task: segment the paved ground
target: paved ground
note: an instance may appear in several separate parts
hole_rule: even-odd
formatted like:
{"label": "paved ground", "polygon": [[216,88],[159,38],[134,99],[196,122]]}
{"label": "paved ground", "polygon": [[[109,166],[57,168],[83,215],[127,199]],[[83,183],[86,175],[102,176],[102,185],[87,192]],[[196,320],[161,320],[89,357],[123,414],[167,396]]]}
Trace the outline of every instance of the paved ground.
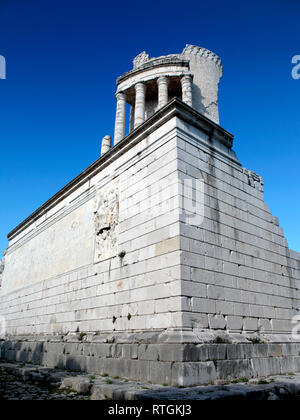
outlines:
{"label": "paved ground", "polygon": [[232,382],[215,385],[180,388],[128,381],[117,377],[111,378],[108,374],[96,375],[79,374],[74,372],[69,372],[38,366],[13,363],[0,363],[0,400],[112,400],[245,400],[300,400],[300,374],[292,374],[266,378],[248,380],[244,378]]}
{"label": "paved ground", "polygon": [[51,384],[44,384],[32,381],[24,381],[24,380],[4,371],[0,371],[0,401],[3,400],[76,400],[89,399],[90,397],[85,395],[81,395],[76,392],[73,392],[68,389],[64,390],[59,389],[60,384],[55,383]]}

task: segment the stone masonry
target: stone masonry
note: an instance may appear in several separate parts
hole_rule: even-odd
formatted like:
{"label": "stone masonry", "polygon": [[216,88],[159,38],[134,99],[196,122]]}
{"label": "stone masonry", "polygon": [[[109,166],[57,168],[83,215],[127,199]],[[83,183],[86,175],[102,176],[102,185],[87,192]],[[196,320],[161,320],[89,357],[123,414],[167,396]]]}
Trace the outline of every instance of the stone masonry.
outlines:
{"label": "stone masonry", "polygon": [[[218,84],[223,71],[221,61],[215,54],[203,48],[188,45],[182,53],[152,59],[145,51],[134,59],[134,69],[117,79],[115,136],[113,148],[109,136],[104,137],[101,157],[8,234],[9,244],[0,272],[0,319],[5,320],[6,334],[0,345],[0,358],[100,374],[105,372],[129,379],[188,386],[210,383],[219,379],[250,378],[300,371],[300,344],[292,335],[292,319],[300,310],[300,254],[290,250],[281,228],[264,201],[263,179],[252,171],[243,168],[232,149],[233,136],[218,125]],[[125,135],[126,106],[130,106],[129,133]]]}

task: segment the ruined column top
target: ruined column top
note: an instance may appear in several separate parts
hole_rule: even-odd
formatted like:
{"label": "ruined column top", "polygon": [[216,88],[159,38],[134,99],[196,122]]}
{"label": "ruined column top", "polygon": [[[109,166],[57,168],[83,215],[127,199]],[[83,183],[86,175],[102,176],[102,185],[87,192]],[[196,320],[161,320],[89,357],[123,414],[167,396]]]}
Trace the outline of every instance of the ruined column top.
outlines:
{"label": "ruined column top", "polygon": [[214,63],[219,69],[222,76],[223,72],[223,68],[221,60],[216,54],[209,50],[205,48],[188,44],[187,44],[182,53],[178,54],[170,54],[158,57],[151,57],[144,51],[139,54],[134,58],[133,63],[133,69],[127,72],[120,76],[117,80],[117,85],[121,84],[121,83],[129,78],[142,72],[149,69],[155,69],[155,71],[157,67],[163,67],[174,66],[185,67],[189,68],[189,63],[192,55],[199,59],[201,57],[202,59],[209,60]]}
{"label": "ruined column top", "polygon": [[180,54],[171,54],[152,58],[144,51],[136,56],[133,61],[133,69],[120,76],[117,80],[117,93],[122,92],[126,93],[126,99],[129,104],[134,105],[134,87],[136,83],[145,83],[147,87],[148,92],[146,100],[151,100],[156,97],[154,81],[161,76],[167,76],[173,82],[169,85],[170,97],[176,96],[181,98],[177,91],[180,84],[180,79],[185,76],[191,76],[192,80],[192,94],[193,100],[192,107],[202,114],[219,124],[218,99],[218,88],[219,82],[223,74],[223,68],[221,60],[216,54],[205,48],[188,44]]}
{"label": "ruined column top", "polygon": [[[189,68],[189,61],[181,57],[170,55],[172,56],[167,56],[150,59],[132,70],[124,74],[117,79],[117,92],[125,92],[128,94],[129,89],[133,89],[134,85],[141,82],[146,83],[154,80],[161,76],[177,77],[181,77],[185,75],[192,75]],[[141,54],[135,58],[138,59]]]}

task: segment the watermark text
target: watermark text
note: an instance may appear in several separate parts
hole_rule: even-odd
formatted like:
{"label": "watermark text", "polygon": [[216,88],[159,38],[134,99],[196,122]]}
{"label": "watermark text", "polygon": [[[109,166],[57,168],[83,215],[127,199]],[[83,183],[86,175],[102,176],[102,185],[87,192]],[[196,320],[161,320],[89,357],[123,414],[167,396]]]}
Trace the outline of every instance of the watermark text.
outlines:
{"label": "watermark text", "polygon": [[6,79],[6,61],[4,56],[0,55],[0,79]]}
{"label": "watermark text", "polygon": [[300,55],[295,55],[292,59],[292,64],[294,64],[295,65],[292,70],[292,78],[295,80],[299,80],[300,78]]}

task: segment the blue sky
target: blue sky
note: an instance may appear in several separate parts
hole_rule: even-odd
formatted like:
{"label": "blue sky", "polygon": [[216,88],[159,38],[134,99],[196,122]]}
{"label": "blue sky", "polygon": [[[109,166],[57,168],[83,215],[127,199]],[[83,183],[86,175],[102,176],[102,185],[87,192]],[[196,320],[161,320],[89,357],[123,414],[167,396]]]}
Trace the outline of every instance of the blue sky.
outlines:
{"label": "blue sky", "polygon": [[300,80],[291,78],[292,56],[300,54],[300,0],[264,0],[247,2],[228,0],[193,1],[107,2],[92,0],[0,0],[0,52],[7,60],[7,80],[0,80],[0,135],[1,143],[0,188],[1,194],[0,217],[0,251],[7,247],[6,234],[99,156],[101,137],[113,133],[115,110],[115,79],[131,67],[133,58],[144,49],[152,56],[181,52],[187,43],[203,46],[217,53],[223,59],[224,75],[220,85],[220,125],[235,135],[234,148],[242,164],[260,174],[265,179],[265,198],[274,215],[278,216],[291,248],[300,251],[299,198]]}

